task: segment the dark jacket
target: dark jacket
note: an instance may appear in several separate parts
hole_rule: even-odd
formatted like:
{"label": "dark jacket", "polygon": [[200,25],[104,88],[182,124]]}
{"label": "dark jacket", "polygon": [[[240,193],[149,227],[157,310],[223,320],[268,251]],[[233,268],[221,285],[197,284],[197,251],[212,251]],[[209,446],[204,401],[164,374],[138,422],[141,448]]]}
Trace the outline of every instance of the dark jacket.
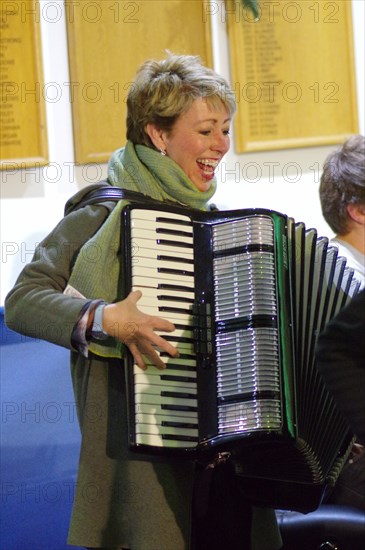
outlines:
{"label": "dark jacket", "polygon": [[324,330],[319,336],[317,346],[317,360],[318,368],[322,375],[329,390],[335,399],[339,408],[347,419],[353,431],[364,445],[365,443],[365,290],[363,290],[334,318],[329,322]]}

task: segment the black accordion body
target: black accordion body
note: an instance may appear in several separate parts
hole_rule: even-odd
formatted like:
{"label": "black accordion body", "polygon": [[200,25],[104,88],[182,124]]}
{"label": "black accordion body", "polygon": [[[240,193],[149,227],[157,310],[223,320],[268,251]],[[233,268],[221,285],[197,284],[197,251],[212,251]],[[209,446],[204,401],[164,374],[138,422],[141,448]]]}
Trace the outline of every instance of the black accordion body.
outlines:
{"label": "black accordion body", "polygon": [[337,257],[337,250],[313,230],[280,213],[262,209],[204,212],[169,206],[147,207],[130,203],[122,212],[123,293],[140,288],[143,294],[138,306],[142,311],[168,319],[175,324],[176,332],[163,336],[179,348],[179,358],[165,357],[166,369],[161,370],[151,366],[144,372],[134,365],[130,357],[127,369],[130,443],[132,449],[153,455],[157,453],[208,461],[222,453],[233,461],[239,476],[256,497],[257,504],[308,511],[317,507],[326,488],[335,482],[352,446],[353,437],[316,371],[314,355],[316,337],[326,324],[360,289],[344,258]]}

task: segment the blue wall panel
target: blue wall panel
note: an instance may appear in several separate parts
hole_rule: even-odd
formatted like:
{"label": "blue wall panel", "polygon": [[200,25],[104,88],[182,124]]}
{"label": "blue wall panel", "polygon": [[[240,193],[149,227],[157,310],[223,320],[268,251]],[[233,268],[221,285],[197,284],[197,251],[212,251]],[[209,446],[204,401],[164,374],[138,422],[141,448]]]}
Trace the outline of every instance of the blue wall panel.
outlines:
{"label": "blue wall panel", "polygon": [[19,335],[3,325],[3,309],[0,313],[1,329],[0,371],[1,411],[1,516],[0,550],[71,550],[76,547],[68,546],[66,542],[75,489],[80,440],[79,431],[69,369],[69,351],[58,346]]}

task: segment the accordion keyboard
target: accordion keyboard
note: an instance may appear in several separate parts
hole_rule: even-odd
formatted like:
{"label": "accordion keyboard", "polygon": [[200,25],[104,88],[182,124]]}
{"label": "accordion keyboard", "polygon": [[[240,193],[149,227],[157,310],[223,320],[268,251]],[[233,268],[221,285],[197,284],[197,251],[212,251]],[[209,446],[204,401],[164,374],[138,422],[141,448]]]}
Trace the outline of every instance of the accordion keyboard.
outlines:
{"label": "accordion keyboard", "polygon": [[161,357],[167,368],[162,370],[150,365],[145,372],[134,365],[134,383],[136,443],[161,447],[195,447],[198,438],[196,369],[197,365],[193,347],[192,307],[194,300],[194,272],[192,223],[189,217],[167,212],[143,211],[143,218],[140,211],[134,209],[131,220],[132,271],[132,290],[141,290],[143,294],[138,304],[141,310],[151,315],[166,318],[175,324],[176,330],[170,335],[163,336],[179,349],[179,358],[172,358],[161,353]]}

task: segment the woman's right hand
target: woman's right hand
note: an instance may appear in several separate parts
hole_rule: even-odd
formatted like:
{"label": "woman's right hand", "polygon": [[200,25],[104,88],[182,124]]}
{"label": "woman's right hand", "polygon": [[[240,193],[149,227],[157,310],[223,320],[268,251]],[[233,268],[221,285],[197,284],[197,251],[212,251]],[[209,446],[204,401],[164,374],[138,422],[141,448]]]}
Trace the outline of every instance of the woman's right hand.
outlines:
{"label": "woman's right hand", "polygon": [[147,368],[143,355],[147,356],[156,367],[161,368],[165,368],[165,364],[161,359],[155,348],[168,353],[173,357],[178,357],[178,350],[162,337],[158,335],[155,331],[171,332],[175,331],[175,326],[167,320],[155,316],[151,316],[140,311],[137,307],[137,303],[142,295],[141,291],[133,291],[128,295],[126,299],[116,303],[106,305],[103,312],[103,330],[113,337],[127,345],[134,358],[136,364],[143,370]]}

